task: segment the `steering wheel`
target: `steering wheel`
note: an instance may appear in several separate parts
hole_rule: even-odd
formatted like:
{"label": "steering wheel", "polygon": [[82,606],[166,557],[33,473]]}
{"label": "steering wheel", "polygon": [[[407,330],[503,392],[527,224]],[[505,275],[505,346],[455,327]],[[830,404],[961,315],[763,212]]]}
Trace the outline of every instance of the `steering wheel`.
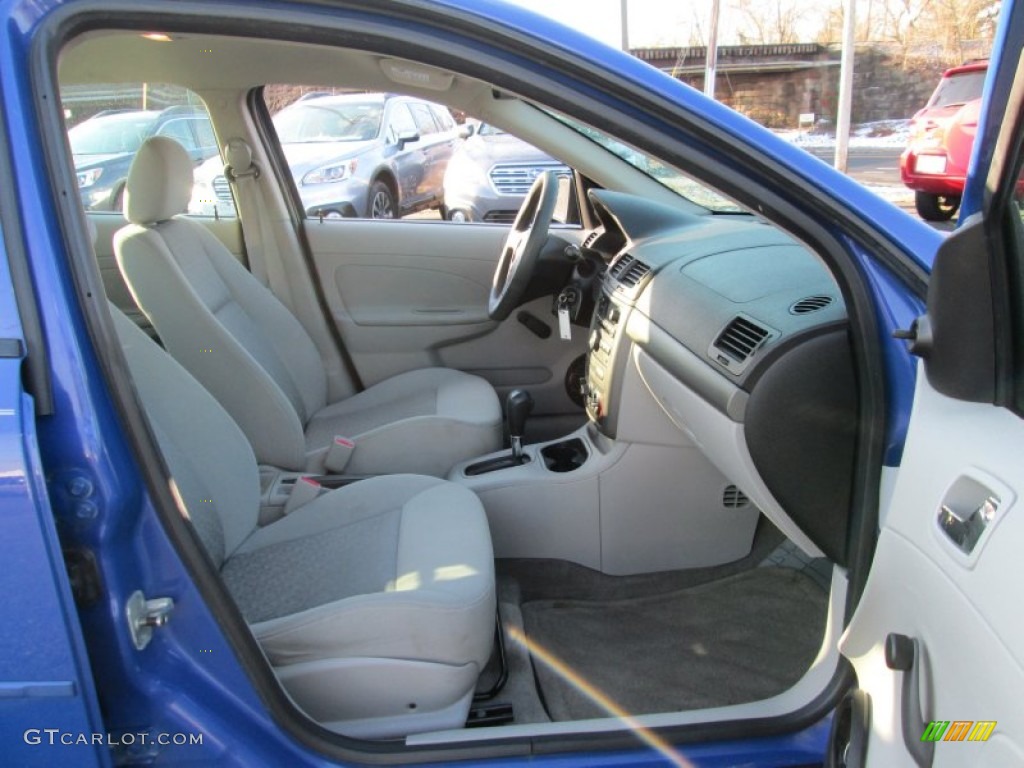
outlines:
{"label": "steering wheel", "polygon": [[488,312],[491,319],[500,321],[506,319],[519,304],[534,271],[540,252],[546,240],[558,193],[557,174],[553,171],[546,171],[538,175],[519,210],[501,251],[489,295]]}

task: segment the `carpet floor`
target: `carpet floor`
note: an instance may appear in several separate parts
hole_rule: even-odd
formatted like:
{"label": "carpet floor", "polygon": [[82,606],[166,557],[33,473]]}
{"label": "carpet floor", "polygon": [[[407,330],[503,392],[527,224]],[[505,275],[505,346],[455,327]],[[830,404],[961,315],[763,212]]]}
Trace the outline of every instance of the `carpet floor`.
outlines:
{"label": "carpet floor", "polygon": [[761,567],[709,583],[664,594],[628,599],[597,600],[553,599],[522,602],[522,617],[541,697],[552,720],[561,721],[608,716],[615,707],[632,715],[713,707],[758,700],[780,693],[801,677],[818,652],[824,632],[827,596],[808,576],[789,568]]}

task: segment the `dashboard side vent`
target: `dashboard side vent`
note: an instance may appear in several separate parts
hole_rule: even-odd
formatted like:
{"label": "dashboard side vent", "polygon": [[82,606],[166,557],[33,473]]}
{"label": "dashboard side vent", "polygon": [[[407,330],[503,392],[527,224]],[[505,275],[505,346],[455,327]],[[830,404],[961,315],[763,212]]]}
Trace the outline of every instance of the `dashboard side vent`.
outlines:
{"label": "dashboard side vent", "polygon": [[801,315],[812,313],[820,310],[832,304],[834,300],[833,297],[826,295],[818,295],[804,298],[791,305],[789,309],[790,314]]}
{"label": "dashboard side vent", "polygon": [[730,509],[736,509],[746,507],[749,502],[748,498],[736,485],[729,485],[723,490],[722,501],[723,507]]}
{"label": "dashboard side vent", "polygon": [[635,287],[651,272],[650,267],[646,264],[629,255],[624,255],[612,266],[611,271],[612,276],[625,286],[630,287]]}
{"label": "dashboard side vent", "polygon": [[582,248],[586,249],[590,248],[600,235],[599,230],[594,230],[588,234],[582,244]]}
{"label": "dashboard side vent", "polygon": [[617,278],[636,260],[630,255],[627,254],[622,256],[611,266],[610,273],[613,277]]}
{"label": "dashboard side vent", "polygon": [[767,329],[742,316],[736,316],[725,328],[714,341],[713,346],[725,353],[738,363],[744,363],[769,337],[772,333]]}

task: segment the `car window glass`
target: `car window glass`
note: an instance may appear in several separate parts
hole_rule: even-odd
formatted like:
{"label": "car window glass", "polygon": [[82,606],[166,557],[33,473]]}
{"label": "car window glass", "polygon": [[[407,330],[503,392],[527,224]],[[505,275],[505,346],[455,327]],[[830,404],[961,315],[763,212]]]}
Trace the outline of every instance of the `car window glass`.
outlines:
{"label": "car window glass", "polygon": [[433,105],[431,108],[433,115],[441,131],[448,131],[455,129],[455,122],[449,110],[438,105]]}
{"label": "car window glass", "polygon": [[195,171],[196,182],[189,208],[190,213],[226,216],[234,215],[234,206],[230,189],[226,186],[216,194],[209,179],[204,178],[204,169],[208,160],[211,168],[222,168],[215,133],[205,106],[197,94],[179,86],[155,83],[79,84],[61,86],[61,96],[69,144],[71,148],[82,205],[88,212],[120,214],[128,171],[136,153],[145,140],[153,136],[165,136],[182,144],[197,167]]}
{"label": "car window glass", "polygon": [[390,114],[389,127],[389,141],[393,143],[397,142],[399,136],[417,133],[417,127],[406,103],[396,103]]}
{"label": "car window glass", "polygon": [[383,218],[454,223],[511,224],[536,177],[548,169],[560,177],[558,203],[553,219],[556,223],[579,222],[569,167],[531,144],[440,104],[404,95],[333,90],[311,85],[274,84],[263,87],[263,97],[280,147],[289,168],[295,195],[305,216],[312,219]]}
{"label": "car window glass", "polygon": [[423,103],[411,103],[409,106],[416,124],[417,132],[422,136],[427,136],[438,131],[437,126],[432,115],[429,107]]}
{"label": "car window glass", "polygon": [[980,71],[964,72],[942,78],[940,82],[928,103],[927,107],[943,107],[963,104],[981,97],[986,73],[985,69]]}
{"label": "car window glass", "polygon": [[174,119],[162,124],[155,134],[172,138],[182,144],[186,149],[193,150],[197,148],[197,142],[191,130],[189,121],[185,119]]}
{"label": "car window glass", "polygon": [[678,170],[606,134],[602,131],[554,112],[549,113],[567,125],[619,157],[640,171],[688,200],[713,211],[725,213],[746,212],[737,203],[695,180]]}

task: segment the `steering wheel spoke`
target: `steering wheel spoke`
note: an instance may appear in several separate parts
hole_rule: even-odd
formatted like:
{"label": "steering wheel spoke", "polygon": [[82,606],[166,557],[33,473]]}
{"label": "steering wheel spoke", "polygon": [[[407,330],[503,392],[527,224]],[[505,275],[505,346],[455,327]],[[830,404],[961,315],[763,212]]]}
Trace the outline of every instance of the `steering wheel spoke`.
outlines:
{"label": "steering wheel spoke", "polygon": [[558,192],[557,175],[552,171],[546,171],[538,176],[527,195],[503,244],[495,272],[488,303],[489,316],[495,320],[505,320],[519,304],[532,276],[541,251],[546,240]]}

